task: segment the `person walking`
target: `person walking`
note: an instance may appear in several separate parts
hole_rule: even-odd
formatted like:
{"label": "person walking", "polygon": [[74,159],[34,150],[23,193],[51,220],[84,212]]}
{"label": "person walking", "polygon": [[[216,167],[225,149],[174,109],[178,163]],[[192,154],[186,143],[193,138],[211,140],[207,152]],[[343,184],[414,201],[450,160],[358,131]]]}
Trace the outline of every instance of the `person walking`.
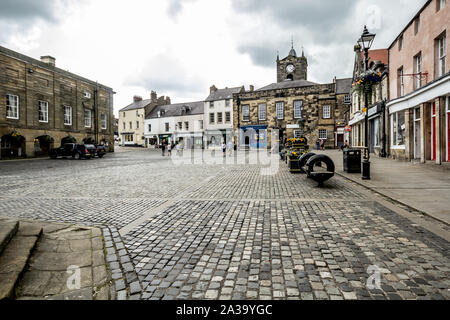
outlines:
{"label": "person walking", "polygon": [[229,140],[228,145],[229,156],[232,156],[233,150],[234,146],[233,148],[233,144],[231,140],[230,142]]}
{"label": "person walking", "polygon": [[223,157],[226,157],[226,145],[224,141],[222,144]]}
{"label": "person walking", "polygon": [[163,158],[165,155],[165,151],[166,145],[165,147],[164,141],[161,146],[162,154]]}
{"label": "person walking", "polygon": [[325,144],[324,139],[321,139],[320,142],[320,146],[321,150],[324,150],[324,142]]}
{"label": "person walking", "polygon": [[168,155],[170,158],[172,149],[172,144],[170,143],[169,143],[167,148],[168,152]]}

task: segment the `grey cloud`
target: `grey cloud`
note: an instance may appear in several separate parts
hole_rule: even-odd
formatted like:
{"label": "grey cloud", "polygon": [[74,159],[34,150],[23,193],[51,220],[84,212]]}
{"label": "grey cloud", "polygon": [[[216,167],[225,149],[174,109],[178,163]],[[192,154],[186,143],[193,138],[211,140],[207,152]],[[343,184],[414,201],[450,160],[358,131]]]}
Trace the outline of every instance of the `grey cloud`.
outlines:
{"label": "grey cloud", "polygon": [[238,46],[237,48],[240,53],[248,53],[251,57],[253,62],[257,65],[269,67],[273,67],[276,57],[276,51],[274,51],[275,46],[247,45],[243,44]]}
{"label": "grey cloud", "polygon": [[145,88],[147,91],[154,90],[162,94],[171,93],[177,96],[195,96],[204,91],[207,86],[199,75],[193,74],[188,74],[178,60],[169,53],[164,53],[153,57],[153,58],[144,65],[140,72],[129,76],[126,78],[123,84],[130,86],[137,86]]}
{"label": "grey cloud", "polygon": [[169,0],[168,3],[167,12],[170,18],[171,18],[175,19],[182,10],[183,8],[183,4],[191,2],[195,2],[197,0]]}
{"label": "grey cloud", "polygon": [[55,9],[58,3],[58,0],[38,0],[40,1],[32,0],[1,0],[0,5],[0,18],[14,21],[21,20],[19,21],[28,20],[40,19],[48,21],[55,21],[58,19],[58,15]]}

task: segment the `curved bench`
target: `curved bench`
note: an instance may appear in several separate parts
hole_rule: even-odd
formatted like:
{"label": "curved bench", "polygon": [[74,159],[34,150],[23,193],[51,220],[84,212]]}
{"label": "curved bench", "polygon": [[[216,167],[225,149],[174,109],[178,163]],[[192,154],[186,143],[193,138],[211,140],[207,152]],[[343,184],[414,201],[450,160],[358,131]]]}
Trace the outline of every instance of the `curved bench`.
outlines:
{"label": "curved bench", "polygon": [[299,166],[301,169],[301,173],[305,173],[306,172],[304,168],[304,167],[310,158],[316,155],[315,153],[310,152],[303,154],[299,159]]}
{"label": "curved bench", "polygon": [[[335,172],[335,167],[334,163],[331,158],[325,155],[321,154],[309,158],[308,162],[306,164],[306,170],[308,177],[315,181],[319,183],[319,187],[323,187],[324,182],[328,180],[334,176]],[[327,171],[314,172],[314,167],[320,165],[318,164],[325,163]]]}

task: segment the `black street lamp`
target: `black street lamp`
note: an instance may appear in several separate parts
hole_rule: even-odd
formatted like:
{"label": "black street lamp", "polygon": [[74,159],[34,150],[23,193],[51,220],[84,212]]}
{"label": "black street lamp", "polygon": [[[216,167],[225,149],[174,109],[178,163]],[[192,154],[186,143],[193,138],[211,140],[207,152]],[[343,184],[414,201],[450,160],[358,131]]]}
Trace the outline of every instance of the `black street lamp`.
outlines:
{"label": "black street lamp", "polygon": [[[365,107],[365,144],[364,157],[362,165],[363,166],[362,175],[362,180],[370,180],[370,163],[369,159],[370,157],[369,153],[368,132],[368,110],[369,106],[368,99],[368,92],[364,89]],[[375,38],[375,34],[370,34],[365,25],[364,30],[358,42],[364,50],[364,72],[367,72],[369,67],[368,65],[369,59],[368,52]]]}

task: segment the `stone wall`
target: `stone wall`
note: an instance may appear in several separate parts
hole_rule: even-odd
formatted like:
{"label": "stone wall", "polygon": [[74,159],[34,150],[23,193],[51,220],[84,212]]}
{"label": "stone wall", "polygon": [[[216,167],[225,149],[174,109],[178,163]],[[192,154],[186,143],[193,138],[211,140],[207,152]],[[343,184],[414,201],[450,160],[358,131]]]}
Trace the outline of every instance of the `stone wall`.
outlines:
{"label": "stone wall", "polygon": [[[85,138],[91,138],[95,140],[108,142],[109,151],[114,151],[114,136],[113,93],[112,89],[46,64],[38,60],[33,59],[0,47],[0,138],[14,131],[18,132],[26,138],[24,155],[34,156],[34,138],[43,135],[48,135],[54,139],[56,147],[58,146],[61,138],[69,135],[74,136],[79,143]],[[6,94],[19,96],[19,119],[12,119],[6,117]],[[39,122],[38,101],[46,101],[48,105],[48,122]],[[64,124],[64,106],[72,106],[72,125]],[[84,114],[85,109],[91,110],[91,127],[85,127]],[[106,129],[101,128],[101,114],[106,114]],[[91,94],[90,98],[85,98],[85,92]]]}

